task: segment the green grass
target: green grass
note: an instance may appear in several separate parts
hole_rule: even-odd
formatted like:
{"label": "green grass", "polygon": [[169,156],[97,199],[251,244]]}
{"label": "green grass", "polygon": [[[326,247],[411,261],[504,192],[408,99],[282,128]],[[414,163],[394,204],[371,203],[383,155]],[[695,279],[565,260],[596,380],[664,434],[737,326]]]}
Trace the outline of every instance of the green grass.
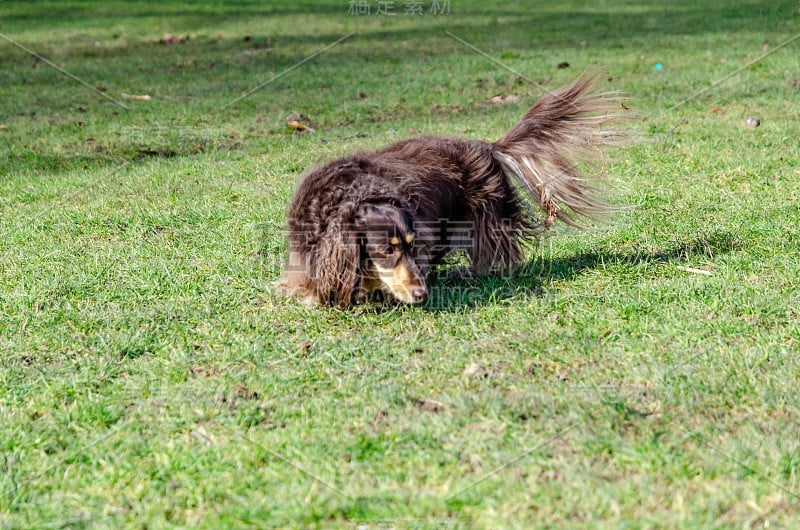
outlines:
{"label": "green grass", "polygon": [[[310,527],[314,528],[791,527],[798,519],[800,332],[800,55],[797,40],[681,106],[672,107],[795,35],[800,11],[797,1],[756,2],[505,2],[499,7],[475,0],[452,0],[450,16],[349,16],[347,0],[191,4],[160,2],[5,2],[0,5],[0,32],[125,104],[117,105],[6,41],[0,46],[0,528]],[[629,92],[643,142],[614,153],[621,202],[637,206],[600,231],[581,233],[562,229],[530,250],[530,266],[517,277],[439,281],[427,307],[315,309],[276,296],[271,286],[284,265],[284,212],[298,175],[313,163],[417,134],[440,134],[492,140],[500,136],[541,93],[536,86],[464,47],[443,32],[449,31],[544,87],[557,88],[588,68],[608,72],[607,88]],[[226,104],[351,31],[350,38],[231,106]],[[284,121],[293,110],[312,117],[315,135],[292,135]],[[520,102],[494,106],[487,101],[497,94],[517,94]],[[158,44],[166,32],[191,37],[181,44]],[[485,367],[485,377],[463,374],[473,362]],[[124,99],[122,94],[151,95],[150,101]],[[751,114],[762,121],[757,129],[744,125]],[[684,271],[702,267],[712,276]]]}

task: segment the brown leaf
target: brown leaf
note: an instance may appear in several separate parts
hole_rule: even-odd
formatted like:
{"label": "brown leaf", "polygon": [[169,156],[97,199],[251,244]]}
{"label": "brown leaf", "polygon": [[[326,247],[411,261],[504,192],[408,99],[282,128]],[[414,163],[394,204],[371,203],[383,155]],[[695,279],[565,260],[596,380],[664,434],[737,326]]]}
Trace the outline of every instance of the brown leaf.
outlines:
{"label": "brown leaf", "polygon": [[218,368],[202,365],[195,365],[190,368],[190,375],[194,377],[204,377],[209,378],[215,376],[218,372]]}
{"label": "brown leaf", "polygon": [[171,33],[165,33],[163,37],[159,41],[160,44],[164,44],[168,45],[177,43],[181,43],[185,42],[189,40],[189,34],[183,34],[176,36]]}
{"label": "brown leaf", "polygon": [[497,95],[491,98],[490,101],[491,103],[500,104],[505,104],[517,102],[520,98],[517,96],[512,94],[510,95]]}
{"label": "brown leaf", "polygon": [[285,123],[289,127],[300,133],[307,134],[314,133],[315,131],[314,129],[299,122],[295,120],[290,120]]}
{"label": "brown leaf", "polygon": [[489,371],[486,367],[479,363],[472,363],[466,367],[464,371],[464,375],[468,377],[479,378],[483,378],[488,377]]}
{"label": "brown leaf", "polygon": [[444,405],[440,402],[433,400],[417,400],[417,404],[420,409],[427,412],[438,413],[443,412],[445,409]]}
{"label": "brown leaf", "polygon": [[231,390],[232,397],[247,400],[253,400],[259,397],[258,393],[248,388],[242,384],[236,384]]}

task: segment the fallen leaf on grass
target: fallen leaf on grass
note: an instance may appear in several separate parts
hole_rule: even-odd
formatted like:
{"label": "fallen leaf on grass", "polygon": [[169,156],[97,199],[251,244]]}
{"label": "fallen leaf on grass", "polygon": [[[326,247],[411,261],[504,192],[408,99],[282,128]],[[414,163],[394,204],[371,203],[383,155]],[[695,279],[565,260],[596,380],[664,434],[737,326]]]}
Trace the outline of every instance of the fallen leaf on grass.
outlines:
{"label": "fallen leaf on grass", "polygon": [[4,124],[0,124],[0,130],[4,130],[8,129],[8,125]]}
{"label": "fallen leaf on grass", "polygon": [[464,371],[464,375],[468,377],[484,378],[489,375],[489,370],[480,363],[472,363],[468,365]]}
{"label": "fallen leaf on grass", "polygon": [[[259,398],[258,392],[248,388],[244,385],[240,384],[236,384],[231,390],[231,397],[234,398],[241,399],[249,401],[254,400]],[[225,401],[229,398],[223,396],[223,401]]]}
{"label": "fallen leaf on grass", "polygon": [[135,95],[124,93],[121,94],[124,99],[137,100],[150,100],[152,99],[150,95]]}
{"label": "fallen leaf on grass", "polygon": [[713,107],[708,110],[708,113],[712,113],[714,114],[721,115],[724,113],[723,110],[717,107]]}
{"label": "fallen leaf on grass", "polygon": [[512,94],[510,95],[497,95],[491,98],[490,101],[491,103],[500,104],[505,104],[517,102],[520,98],[517,96]]}
{"label": "fallen leaf on grass", "polygon": [[428,412],[436,413],[443,412],[445,408],[443,403],[433,400],[429,400],[421,399],[416,402],[418,407],[422,410]]}
{"label": "fallen leaf on grass", "polygon": [[451,106],[437,104],[430,107],[430,112],[437,114],[444,114],[448,113],[453,114],[457,114],[463,111],[463,108],[457,105],[449,105]]}
{"label": "fallen leaf on grass", "polygon": [[166,45],[177,43],[181,43],[185,42],[189,40],[189,34],[183,34],[176,36],[170,33],[166,33],[159,41],[160,44],[168,44]]}
{"label": "fallen leaf on grass", "polygon": [[201,377],[210,378],[216,376],[219,370],[216,367],[203,365],[196,365],[191,367],[189,371],[191,376],[196,377]]}
{"label": "fallen leaf on grass", "polygon": [[295,120],[290,120],[285,123],[288,127],[300,133],[307,134],[314,133],[315,131],[314,129]]}

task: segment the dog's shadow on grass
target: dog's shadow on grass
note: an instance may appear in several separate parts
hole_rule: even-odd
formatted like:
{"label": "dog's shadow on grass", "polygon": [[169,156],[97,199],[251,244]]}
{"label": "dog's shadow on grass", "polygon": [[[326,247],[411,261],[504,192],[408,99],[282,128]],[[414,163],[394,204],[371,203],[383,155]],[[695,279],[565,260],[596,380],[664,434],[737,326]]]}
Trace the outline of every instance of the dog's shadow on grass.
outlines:
{"label": "dog's shadow on grass", "polygon": [[542,255],[526,263],[513,274],[483,277],[474,277],[466,269],[458,268],[443,269],[429,284],[430,296],[422,308],[430,312],[455,312],[493,304],[514,298],[543,297],[546,293],[545,284],[554,281],[568,281],[577,277],[585,271],[610,266],[634,266],[642,264],[679,264],[698,257],[711,258],[742,248],[741,239],[727,232],[716,232],[674,240],[662,248],[646,250],[633,249],[627,252],[618,252],[598,250],[565,257],[552,258]]}

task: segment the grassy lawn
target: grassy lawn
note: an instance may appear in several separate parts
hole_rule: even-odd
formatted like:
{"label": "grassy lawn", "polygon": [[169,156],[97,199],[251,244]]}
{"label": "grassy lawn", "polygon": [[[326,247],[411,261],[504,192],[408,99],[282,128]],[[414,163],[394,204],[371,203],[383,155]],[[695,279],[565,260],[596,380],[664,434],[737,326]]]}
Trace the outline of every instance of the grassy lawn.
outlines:
{"label": "grassy lawn", "polygon": [[[0,528],[271,528],[792,527],[800,517],[800,410],[800,39],[778,48],[800,28],[798,1],[508,1],[497,7],[478,0],[451,0],[448,13],[404,14],[407,2],[394,2],[395,14],[350,15],[350,1],[90,2],[2,2],[0,15]],[[633,206],[601,229],[585,233],[562,229],[530,249],[530,265],[513,278],[439,280],[430,303],[420,307],[311,308],[277,297],[272,287],[283,267],[285,210],[299,174],[316,162],[423,133],[497,140],[546,89],[555,89],[589,68],[607,73],[606,88],[626,91],[641,119],[633,125],[643,141],[617,152],[607,170],[621,190],[615,200]],[[294,111],[307,115],[316,133],[294,135],[285,120]],[[346,36],[343,41],[286,73],[301,60]],[[509,104],[490,103],[495,95],[519,96]],[[491,61],[452,36],[481,49]]]}

